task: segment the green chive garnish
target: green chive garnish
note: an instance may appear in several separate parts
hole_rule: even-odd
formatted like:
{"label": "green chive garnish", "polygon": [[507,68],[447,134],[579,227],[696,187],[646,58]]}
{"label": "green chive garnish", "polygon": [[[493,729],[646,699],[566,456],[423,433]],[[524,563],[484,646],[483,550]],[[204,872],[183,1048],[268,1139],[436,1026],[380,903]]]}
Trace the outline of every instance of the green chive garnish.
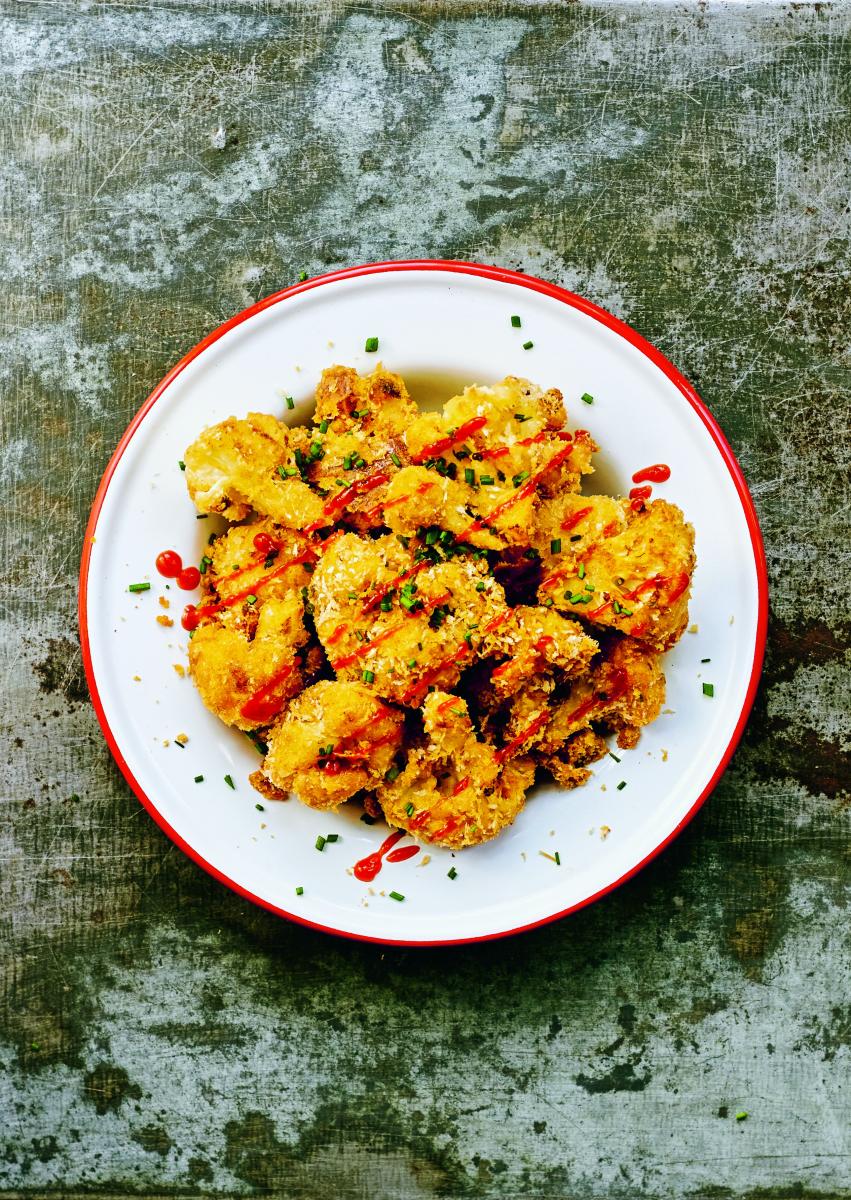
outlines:
{"label": "green chive garnish", "polygon": [[626,781],[621,781],[617,786],[617,790],[622,790],[627,786]]}
{"label": "green chive garnish", "polygon": [[621,758],[614,754],[613,752],[609,751],[609,756],[613,758],[616,762],[620,763],[621,762]]}
{"label": "green chive garnish", "polygon": [[531,340],[523,343],[523,350],[530,350],[534,344]]}
{"label": "green chive garnish", "polygon": [[394,452],[390,454],[391,460],[397,468],[401,468],[401,461],[398,455]]}
{"label": "green chive garnish", "polygon": [[[306,271],[302,271],[299,273],[298,280],[301,282],[308,280],[308,274]],[[299,889],[299,893],[304,889]]]}
{"label": "green chive garnish", "polygon": [[246,597],[246,602],[250,605],[255,604],[257,600],[257,596],[255,594],[251,594]]}
{"label": "green chive garnish", "polygon": [[261,803],[256,803],[255,806],[256,810],[261,811],[265,811],[264,807]]}
{"label": "green chive garnish", "polygon": [[481,475],[480,478],[480,482],[484,485],[492,485],[494,482],[494,477],[490,475]]}
{"label": "green chive garnish", "polygon": [[412,803],[408,803],[405,809],[406,815],[409,817],[413,816],[415,812],[415,807]]}
{"label": "green chive garnish", "polygon": [[448,879],[452,880],[456,879],[458,873],[456,869],[453,865],[447,873]]}
{"label": "green chive garnish", "polygon": [[235,784],[231,775],[227,773],[224,777],[225,783],[233,790],[235,790]]}
{"label": "green chive garnish", "polygon": [[592,395],[586,392],[581,395],[581,400],[588,405],[593,404],[594,399]]}
{"label": "green chive garnish", "polygon": [[370,353],[378,351],[379,340],[378,337],[367,337],[365,344],[365,351]]}
{"label": "green chive garnish", "polygon": [[128,591],[134,593],[144,592],[151,589],[151,582],[142,582],[140,583],[134,583],[128,586]]}
{"label": "green chive garnish", "polygon": [[578,570],[577,574],[579,579],[584,579],[585,575],[585,564],[581,563]]}
{"label": "green chive garnish", "polygon": [[555,555],[561,552],[561,538],[551,539],[550,550],[551,554]]}
{"label": "green chive garnish", "polygon": [[390,898],[398,902],[402,902],[405,898],[404,895],[395,891],[391,891],[389,894]]}
{"label": "green chive garnish", "polygon": [[326,835],[325,839],[326,843],[336,843],[339,839],[339,835],[335,833],[331,833],[333,834]]}
{"label": "green chive garnish", "polygon": [[704,695],[710,697],[714,697],[714,685],[710,683],[702,683],[702,690]]}
{"label": "green chive garnish", "polygon": [[476,592],[482,592],[486,589],[486,584],[482,581],[481,581],[476,584]]}
{"label": "green chive garnish", "polygon": [[362,678],[365,683],[370,684],[374,683],[375,676],[374,672],[370,670],[364,670]]}
{"label": "green chive garnish", "polygon": [[561,861],[559,852],[555,850],[554,855],[556,865],[561,865]]}
{"label": "green chive garnish", "polygon": [[702,658],[704,659],[700,659],[701,663],[708,663],[712,660],[709,658]]}
{"label": "green chive garnish", "polygon": [[406,665],[410,668],[414,668],[417,664],[417,660],[415,659],[410,659],[412,660],[408,660]]}
{"label": "green chive garnish", "polygon": [[515,419],[522,423],[531,419],[531,416],[526,415],[522,413],[515,413],[514,415]]}
{"label": "green chive garnish", "polygon": [[475,471],[471,468],[465,468],[464,474],[465,478],[465,482],[469,485],[475,485]]}
{"label": "green chive garnish", "polygon": [[521,328],[521,319],[519,315],[512,315],[510,319],[511,321],[511,326],[514,328]]}
{"label": "green chive garnish", "polygon": [[199,783],[204,781],[204,776],[202,775],[198,775],[194,777],[194,781],[195,783]]}
{"label": "green chive garnish", "polygon": [[178,463],[179,468],[181,471],[185,471],[186,467],[185,461],[179,460]]}
{"label": "green chive garnish", "polygon": [[323,836],[319,835],[316,839],[315,844],[315,849],[321,852],[325,846],[326,840]]}
{"label": "green chive garnish", "polygon": [[401,772],[397,766],[393,766],[386,772],[384,777],[387,782],[393,782],[398,777]]}
{"label": "green chive garnish", "polygon": [[285,398],[286,406],[288,410],[293,410],[295,406],[294,400],[292,396],[286,396]]}
{"label": "green chive garnish", "polygon": [[303,886],[299,886],[295,888],[295,894],[299,896],[303,895],[304,891],[304,890]]}
{"label": "green chive garnish", "polygon": [[742,1121],[748,1118],[748,1111],[742,1110],[735,1114],[735,1121]]}

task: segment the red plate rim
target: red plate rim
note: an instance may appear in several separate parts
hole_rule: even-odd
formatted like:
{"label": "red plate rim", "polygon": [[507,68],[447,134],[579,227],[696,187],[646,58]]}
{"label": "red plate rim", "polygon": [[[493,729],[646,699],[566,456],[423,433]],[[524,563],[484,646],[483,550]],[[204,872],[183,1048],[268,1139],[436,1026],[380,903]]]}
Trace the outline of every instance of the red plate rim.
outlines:
{"label": "red plate rim", "polygon": [[[79,623],[84,669],[95,712],[109,748],[124,777],[146,810],[169,838],[210,875],[246,899],[271,912],[306,927],[363,942],[412,947],[429,947],[463,945],[503,938],[546,925],[590,905],[623,885],[662,852],[695,816],[720,779],[742,736],[758,687],[766,643],[768,614],[768,580],[763,541],[753,500],[740,467],[718,423],[688,381],[668,359],[627,324],[599,306],[555,284],[500,267],[455,260],[424,260],[385,261],[342,269],[308,279],[270,295],[221,324],[189,351],[156,385],[124,432],[105,470],[94,499],[85,534],[81,560],[79,590]],[[178,375],[205,350],[233,328],[275,304],[328,283],[370,275],[405,271],[438,271],[475,276],[524,287],[565,303],[592,317],[624,338],[656,365],[675,386],[699,416],[721,454],[738,493],[750,535],[757,576],[758,612],[754,654],[747,691],[733,734],[710,779],[682,820],[653,850],[615,881],[579,902],[553,914],[517,927],[472,937],[452,939],[395,939],[354,933],[317,923],[262,899],[209,863],[168,823],[140,785],[123,756],[109,724],[94,675],[88,629],[87,593],[92,544],[102,505],[120,459],[145,417]]]}

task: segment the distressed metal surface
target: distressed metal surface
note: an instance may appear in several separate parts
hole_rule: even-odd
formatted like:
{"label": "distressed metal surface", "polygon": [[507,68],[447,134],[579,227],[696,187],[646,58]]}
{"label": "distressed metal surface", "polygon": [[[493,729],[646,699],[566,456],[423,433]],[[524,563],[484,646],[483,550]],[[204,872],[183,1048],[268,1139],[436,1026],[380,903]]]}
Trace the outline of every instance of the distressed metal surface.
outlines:
{"label": "distressed metal surface", "polygon": [[[8,739],[2,808],[0,1195],[254,1195],[357,1198],[841,1197],[849,1187],[848,809],[840,756],[847,748],[847,492],[842,472],[849,413],[849,6],[744,8],[505,4],[198,3],[6,3],[0,33],[0,383],[3,400],[3,734]],[[723,425],[751,482],[767,540],[774,608],[765,682],[744,742],[713,799],[677,844],[630,885],[591,910],[519,940],[451,952],[388,952],[309,934],[248,906],[193,867],[144,816],[113,766],[86,698],[75,634],[75,575],[84,521],[98,477],[124,425],[169,364],[223,318],[305,270],[413,255],[478,258],[538,273],[584,293],[633,323],[685,370]]]}

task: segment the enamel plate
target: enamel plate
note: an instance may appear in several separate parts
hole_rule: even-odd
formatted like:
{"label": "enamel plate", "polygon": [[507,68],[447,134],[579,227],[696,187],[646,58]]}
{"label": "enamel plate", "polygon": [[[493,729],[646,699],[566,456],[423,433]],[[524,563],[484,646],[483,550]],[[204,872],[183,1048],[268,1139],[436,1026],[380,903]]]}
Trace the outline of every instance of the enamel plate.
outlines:
{"label": "enamel plate", "polygon": [[[125,433],[100,484],[87,530],[81,570],[80,617],[85,666],[94,704],[112,753],[140,800],[165,832],[199,864],[238,893],[285,917],[329,932],[371,940],[410,944],[460,943],[505,935],[560,917],[600,897],[632,875],[684,828],[718,780],[742,732],[756,689],[766,639],[767,583],[758,523],[742,474],[718,427],[685,379],[639,335],[603,310],[551,284],[500,269],[453,262],[400,262],[354,268],[301,283],[236,316],[193,349],[156,388]],[[386,864],[371,886],[358,882],[347,869],[382,843],[387,827],[361,823],[357,805],[322,814],[297,802],[264,802],[247,781],[260,759],[251,741],[206,712],[187,674],[187,638],[178,621],[184,603],[195,598],[158,576],[153,560],[166,547],[197,564],[217,519],[197,520],[177,462],[202,428],[232,415],[264,410],[300,423],[311,414],[313,391],[323,367],[340,362],[368,372],[380,361],[405,379],[412,394],[424,407],[440,403],[469,383],[490,384],[511,373],[564,392],[571,428],[587,427],[602,448],[590,490],[626,495],[634,471],[659,461],[670,465],[672,477],[653,492],[679,505],[695,528],[698,562],[691,605],[691,630],[666,657],[667,704],[634,749],[596,763],[588,785],[571,791],[540,784],[513,826],[491,843],[455,853],[427,847],[408,861]],[[379,355],[363,350],[369,336],[380,337]],[[130,593],[129,583],[151,581],[148,592]],[[317,853],[317,836],[339,835]],[[295,397],[295,411],[286,411],[283,395]],[[523,328],[511,328],[510,315],[519,314]]]}

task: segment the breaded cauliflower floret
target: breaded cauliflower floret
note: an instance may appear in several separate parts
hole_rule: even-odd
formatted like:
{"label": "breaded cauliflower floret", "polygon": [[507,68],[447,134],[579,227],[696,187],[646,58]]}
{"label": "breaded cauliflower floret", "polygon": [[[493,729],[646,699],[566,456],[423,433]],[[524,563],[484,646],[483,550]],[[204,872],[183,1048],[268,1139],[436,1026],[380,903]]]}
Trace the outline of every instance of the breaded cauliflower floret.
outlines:
{"label": "breaded cauliflower floret", "polygon": [[363,789],[375,787],[389,769],[402,740],[404,714],[387,706],[366,687],[357,683],[326,681],[315,683],[291,704],[286,715],[272,730],[263,772],[276,788],[294,791],[305,804],[318,809],[334,809]]}
{"label": "breaded cauliflower floret", "polygon": [[217,540],[209,552],[207,571],[203,578],[204,597],[197,610],[198,623],[189,646],[189,669],[205,705],[226,723],[248,730],[269,725],[289,699],[301,690],[306,659],[299,651],[307,643],[302,590],[308,578],[303,562],[290,562],[305,553],[308,543],[283,530],[275,530],[273,547],[265,548],[262,539],[272,543],[271,522],[253,526],[235,526]]}
{"label": "breaded cauliflower floret", "polygon": [[365,679],[378,695],[417,708],[430,685],[453,687],[463,669],[472,662],[489,625],[506,611],[502,588],[486,571],[486,563],[465,557],[435,563],[423,558],[417,562],[392,534],[372,541],[348,534],[336,539],[326,550],[313,575],[310,590],[317,633],[333,668],[340,679]]}
{"label": "breaded cauliflower floret", "polygon": [[489,655],[498,655],[505,660],[491,671],[490,682],[497,695],[507,696],[516,691],[530,679],[553,667],[569,675],[578,675],[585,671],[599,648],[596,642],[588,636],[578,622],[567,619],[551,609],[521,605],[508,610],[507,619],[485,637],[483,650]]}
{"label": "breaded cauliflower floret", "polygon": [[270,415],[253,413],[243,420],[230,418],[205,430],[185,451],[185,476],[190,495],[200,512],[219,514],[231,520],[241,520],[254,511],[292,529],[299,529],[322,517],[322,501],[300,478],[286,427]]}
{"label": "breaded cauliflower floret", "polygon": [[589,728],[572,735],[556,754],[535,756],[540,765],[551,773],[556,782],[562,787],[569,788],[580,786],[587,782],[591,774],[589,765],[605,756],[608,751],[608,745],[601,735]]}
{"label": "breaded cauliflower floret", "polygon": [[602,659],[589,674],[574,681],[568,698],[557,703],[542,739],[541,747],[544,752],[555,752],[577,731],[599,723],[618,732],[618,744],[626,748],[634,746],[638,739],[640,728],[656,720],[665,698],[665,681],[659,653],[627,638],[618,638],[607,650]]}
{"label": "breaded cauliflower floret", "polygon": [[476,498],[473,488],[421,466],[407,466],[398,471],[391,480],[384,498],[384,522],[391,530],[410,537],[422,526],[437,526],[478,547],[500,549],[504,543],[502,539],[483,529],[473,529],[477,511],[474,505]]}
{"label": "breaded cauliflower floret", "polygon": [[534,780],[535,765],[528,757],[504,763],[491,745],[475,740],[464,699],[439,691],[427,696],[423,709],[426,742],[412,750],[404,770],[391,782],[383,782],[376,791],[388,823],[428,842],[457,849],[487,841],[511,824],[524,805],[526,792]]}
{"label": "breaded cauliflower floret", "polygon": [[324,370],[316,389],[316,406],[314,423],[318,425],[325,421],[333,422],[336,432],[356,429],[366,433],[388,432],[398,434],[409,423],[418,417],[418,409],[410,397],[401,377],[387,370],[379,363],[370,375],[360,376],[354,368],[336,365]]}
{"label": "breaded cauliflower floret", "polygon": [[635,512],[629,500],[594,505],[595,516],[601,508],[610,511],[613,503],[621,509],[603,529],[572,545],[582,547],[566,555],[566,561],[546,574],[539,589],[540,599],[551,598],[557,608],[573,616],[581,616],[598,626],[610,626],[659,650],[672,648],[684,631],[688,618],[688,599],[695,562],[693,529],[676,506],[660,499]]}

